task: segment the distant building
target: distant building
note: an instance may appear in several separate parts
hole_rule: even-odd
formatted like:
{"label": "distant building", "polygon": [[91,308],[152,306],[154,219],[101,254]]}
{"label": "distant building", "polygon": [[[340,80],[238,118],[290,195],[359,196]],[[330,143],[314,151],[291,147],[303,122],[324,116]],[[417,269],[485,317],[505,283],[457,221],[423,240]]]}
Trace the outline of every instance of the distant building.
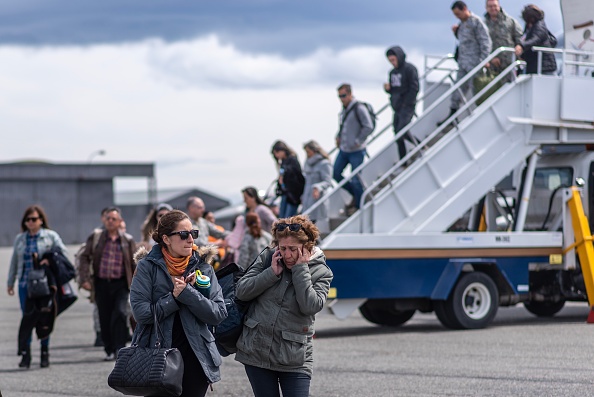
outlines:
{"label": "distant building", "polygon": [[[77,244],[83,242],[93,229],[100,225],[100,213],[103,208],[115,205],[121,208],[129,232],[139,241],[141,225],[152,206],[159,202],[167,202],[175,208],[185,211],[185,204],[188,197],[194,195],[203,198],[208,209],[213,211],[229,205],[228,201],[197,189],[183,189],[156,191],[154,163],[96,164],[55,164],[38,162],[0,163],[0,246],[9,246],[13,244],[16,234],[20,232],[20,224],[23,212],[30,205],[39,204],[46,210],[50,227],[58,232],[66,244]],[[114,179],[120,177],[147,178],[147,189],[141,192],[115,194],[114,189]]]}

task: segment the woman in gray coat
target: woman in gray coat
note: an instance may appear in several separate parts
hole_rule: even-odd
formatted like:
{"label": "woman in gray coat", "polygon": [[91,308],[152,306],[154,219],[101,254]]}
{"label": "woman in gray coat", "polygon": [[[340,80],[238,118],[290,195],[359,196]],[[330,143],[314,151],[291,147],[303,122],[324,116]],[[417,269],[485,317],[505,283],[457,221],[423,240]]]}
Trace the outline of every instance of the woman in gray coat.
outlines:
{"label": "woman in gray coat", "polygon": [[[154,309],[163,334],[162,348],[176,347],[180,350],[184,362],[183,391],[182,396],[204,396],[209,385],[220,380],[219,367],[222,361],[215,344],[214,338],[207,325],[216,325],[226,318],[227,314],[221,290],[211,266],[206,262],[216,254],[216,248],[207,247],[197,255],[194,239],[198,237],[198,230],[192,230],[192,223],[186,214],[176,209],[161,217],[152,238],[157,243],[148,254],[144,247],[139,249],[136,254],[137,268],[131,284],[130,298],[133,314],[138,324],[135,330],[132,343],[137,343],[141,346],[155,346],[155,332],[142,332],[146,327],[152,327],[154,322],[153,311]],[[210,290],[201,292],[195,286],[196,270],[210,278]],[[143,339],[138,340],[140,333]]]}
{"label": "woman in gray coat", "polygon": [[279,383],[284,397],[308,397],[313,367],[313,341],[315,316],[324,306],[333,276],[325,261],[323,251],[315,245],[320,233],[307,216],[299,215],[274,222],[272,230],[274,249],[264,251],[237,284],[236,297],[242,300],[254,300],[246,314],[242,333],[237,344],[236,360],[243,363],[255,396],[279,396]]}
{"label": "woman in gray coat", "polygon": [[[303,172],[305,179],[305,185],[303,194],[301,199],[302,203],[302,213],[315,204],[332,186],[332,165],[326,152],[316,141],[312,140],[303,145],[307,158],[303,168]],[[315,220],[325,219],[327,215],[326,205],[320,205],[309,214],[310,219]]]}

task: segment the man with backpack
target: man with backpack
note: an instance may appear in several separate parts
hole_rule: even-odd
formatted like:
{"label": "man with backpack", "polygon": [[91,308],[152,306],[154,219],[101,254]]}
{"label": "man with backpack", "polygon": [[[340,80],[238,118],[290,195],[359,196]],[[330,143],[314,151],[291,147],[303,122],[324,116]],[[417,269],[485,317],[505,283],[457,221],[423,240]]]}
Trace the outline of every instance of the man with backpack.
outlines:
{"label": "man with backpack", "polygon": [[[351,164],[351,170],[355,170],[363,162],[366,151],[366,140],[373,130],[375,126],[375,118],[371,111],[371,107],[365,103],[357,101],[352,94],[352,87],[348,84],[342,84],[338,89],[338,95],[343,107],[339,115],[340,127],[336,138],[336,142],[339,152],[336,158],[333,171],[333,177],[338,183],[344,179],[342,173],[347,166]],[[344,187],[353,197],[353,201],[346,207],[347,216],[351,214],[359,208],[361,198],[363,191],[363,187],[358,177],[355,177],[345,184]]]}
{"label": "man with backpack", "polygon": [[[384,89],[390,96],[391,105],[394,111],[393,126],[395,135],[410,123],[415,113],[416,99],[419,89],[418,73],[416,67],[406,61],[406,55],[400,46],[395,46],[387,50],[386,56],[393,67],[389,74],[389,82],[384,84]],[[415,142],[410,134],[406,133],[405,135],[397,139],[399,155],[401,159],[406,155],[405,139],[414,144]]]}

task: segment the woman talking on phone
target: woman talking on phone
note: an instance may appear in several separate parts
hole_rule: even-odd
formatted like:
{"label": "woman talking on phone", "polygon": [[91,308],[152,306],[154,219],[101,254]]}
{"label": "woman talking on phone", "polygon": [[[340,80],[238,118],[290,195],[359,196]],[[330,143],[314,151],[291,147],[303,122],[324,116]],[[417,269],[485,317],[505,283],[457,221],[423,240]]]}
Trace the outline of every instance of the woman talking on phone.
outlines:
{"label": "woman talking on phone", "polygon": [[280,396],[279,383],[283,397],[308,397],[313,367],[313,338],[315,316],[324,306],[333,276],[326,263],[324,253],[316,244],[320,232],[307,216],[300,215],[278,220],[272,226],[272,248],[263,251],[237,284],[236,296],[242,300],[253,300],[245,318],[243,331],[237,344],[236,360],[243,363],[255,396]]}
{"label": "woman talking on phone", "polygon": [[[208,255],[216,255],[216,249],[205,247],[202,256],[197,255],[194,240],[198,237],[199,231],[192,228],[192,223],[186,214],[177,210],[172,210],[161,217],[151,238],[156,242],[149,253],[144,247],[137,251],[134,258],[139,262],[131,285],[130,296],[132,311],[138,324],[134,332],[133,341],[141,346],[154,346],[156,339],[154,332],[143,332],[144,328],[152,327],[154,320],[153,310],[164,336],[162,347],[174,347],[180,350],[184,362],[183,389],[181,396],[205,396],[209,384],[220,381],[220,371],[221,359],[214,342],[214,338],[209,329],[209,325],[216,325],[226,318],[227,314],[221,290],[210,264],[206,263]],[[196,275],[197,270],[210,278],[210,287],[202,292],[195,287]],[[141,334],[143,340],[138,340]]]}

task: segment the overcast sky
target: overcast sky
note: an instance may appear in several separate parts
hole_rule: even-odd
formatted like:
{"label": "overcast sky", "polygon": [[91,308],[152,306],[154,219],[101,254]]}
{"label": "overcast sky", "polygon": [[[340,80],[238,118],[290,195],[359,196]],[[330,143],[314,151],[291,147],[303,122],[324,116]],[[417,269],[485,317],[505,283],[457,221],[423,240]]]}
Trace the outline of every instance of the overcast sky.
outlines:
{"label": "overcast sky", "polygon": [[[23,0],[15,1],[1,0],[0,5],[0,119],[3,141],[0,147],[0,162],[40,159],[51,162],[85,162],[100,148],[107,154],[94,157],[93,162],[156,162],[158,187],[197,187],[236,201],[242,188],[250,184],[264,190],[276,176],[269,148],[276,139],[286,140],[304,160],[303,143],[312,138],[331,149],[340,107],[335,90],[341,82],[353,83],[355,96],[380,108],[388,99],[380,88],[390,70],[384,54],[387,47],[400,44],[408,54],[408,59],[422,70],[424,54],[443,54],[454,51],[455,41],[449,27],[456,22],[445,0],[290,1],[272,0],[126,0]],[[557,33],[562,29],[559,2],[554,0],[535,1],[545,11],[550,30]],[[505,10],[518,19],[523,2],[501,1]],[[476,14],[484,14],[484,1],[469,0],[467,4]],[[380,119],[380,126],[389,122],[389,113]],[[118,184],[123,189],[138,184]]]}

